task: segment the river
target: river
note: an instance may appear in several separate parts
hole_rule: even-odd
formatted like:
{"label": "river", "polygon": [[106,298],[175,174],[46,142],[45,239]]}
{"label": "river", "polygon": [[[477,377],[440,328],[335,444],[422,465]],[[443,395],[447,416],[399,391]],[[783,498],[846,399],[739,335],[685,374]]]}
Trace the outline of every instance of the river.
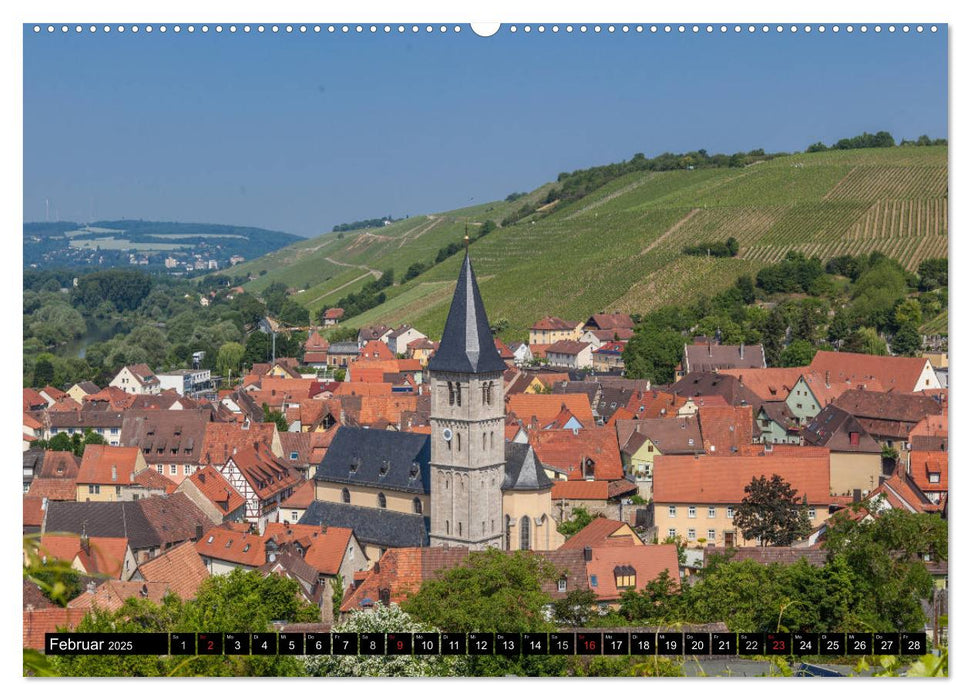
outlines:
{"label": "river", "polygon": [[65,344],[59,352],[62,356],[84,358],[86,354],[86,349],[89,345],[107,340],[119,333],[127,332],[127,327],[123,320],[115,319],[104,319],[86,318],[86,331],[83,336]]}

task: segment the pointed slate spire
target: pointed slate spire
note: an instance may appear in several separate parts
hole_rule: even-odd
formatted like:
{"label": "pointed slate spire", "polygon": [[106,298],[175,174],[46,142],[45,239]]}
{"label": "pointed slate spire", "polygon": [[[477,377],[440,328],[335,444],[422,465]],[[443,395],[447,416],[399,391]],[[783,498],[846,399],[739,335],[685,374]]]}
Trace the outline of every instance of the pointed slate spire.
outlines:
{"label": "pointed slate spire", "polygon": [[464,259],[439,348],[427,366],[430,371],[469,373],[501,372],[507,369],[496,348],[468,253]]}

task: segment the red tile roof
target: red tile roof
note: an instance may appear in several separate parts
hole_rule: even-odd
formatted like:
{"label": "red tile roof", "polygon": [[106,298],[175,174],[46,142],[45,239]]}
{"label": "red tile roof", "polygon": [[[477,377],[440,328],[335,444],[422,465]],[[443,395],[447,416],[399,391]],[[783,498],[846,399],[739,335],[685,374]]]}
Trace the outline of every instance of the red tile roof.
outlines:
{"label": "red tile roof", "polygon": [[519,393],[508,395],[505,400],[506,412],[515,414],[518,419],[530,424],[535,416],[540,427],[554,422],[564,406],[577,418],[584,427],[591,427],[595,425],[592,410],[588,396],[584,394],[534,394]]}
{"label": "red tile roof", "polygon": [[268,446],[272,445],[274,435],[278,427],[273,423],[259,423],[251,422],[247,428],[243,428],[241,424],[210,422],[205,425],[205,435],[201,455],[201,461],[205,464],[220,466],[224,465],[233,454],[242,449],[253,447],[255,442]]}
{"label": "red tile roof", "polygon": [[[611,427],[581,429],[575,434],[570,430],[547,430],[531,431],[529,438],[537,456],[543,465],[567,474],[568,480],[583,480],[585,476],[584,472],[592,468],[594,478],[599,481],[610,481],[624,478],[623,466],[615,430]],[[584,466],[587,459],[594,463],[589,466]]]}
{"label": "red tile roof", "polygon": [[769,368],[741,369],[733,368],[719,370],[719,374],[731,375],[739,379],[743,386],[752,391],[765,401],[784,401],[793,387],[807,369],[803,367],[792,367],[790,368]]}
{"label": "red tile roof", "polygon": [[607,500],[609,481],[568,481],[558,480],[553,482],[551,497],[554,501],[558,499],[573,500]]}
{"label": "red tile roof", "polygon": [[358,361],[363,360],[394,360],[395,356],[384,342],[377,340],[369,340],[361,349]]}
{"label": "red tile roof", "polygon": [[768,453],[761,456],[723,456],[658,455],[654,461],[654,503],[716,503],[737,504],[746,496],[744,489],[755,478],[777,474],[790,484],[801,497],[804,493],[811,505],[829,504],[831,500],[829,484],[829,461],[828,450],[815,448],[797,456],[794,450]]}
{"label": "red tile roof", "polygon": [[649,582],[656,579],[665,569],[676,584],[680,585],[680,571],[676,544],[659,544],[627,547],[613,546],[594,547],[592,551],[592,559],[586,566],[590,587],[601,601],[619,600],[622,591],[617,588],[617,575],[626,573],[635,577],[634,588],[639,591]]}
{"label": "red tile roof", "polygon": [[469,555],[469,550],[464,547],[430,547],[428,548],[406,548],[390,549],[386,551],[360,584],[350,594],[345,596],[341,611],[348,612],[366,607],[366,601],[376,602],[380,600],[380,590],[388,590],[391,603],[402,603],[410,593],[418,590],[423,582],[437,576],[439,572],[456,567],[463,563]]}
{"label": "red tile roof", "polygon": [[52,607],[39,610],[23,610],[23,647],[43,651],[45,644],[45,634],[56,632],[61,629],[74,629],[88,611],[84,609]]}
{"label": "red tile roof", "polygon": [[203,495],[217,507],[224,517],[232,513],[245,504],[245,500],[217,469],[208,466],[200,469],[187,478],[199,489]]}
{"label": "red tile roof", "polygon": [[591,346],[587,343],[578,341],[566,340],[560,340],[546,347],[546,352],[547,356],[551,354],[558,354],[576,356]]}
{"label": "red tile roof", "polygon": [[596,517],[589,524],[567,540],[559,549],[581,549],[588,546],[594,547],[603,545],[608,539],[634,545],[644,544],[638,539],[628,534],[614,536],[617,531],[627,527],[625,522],[610,519],[602,517]]}
{"label": "red tile roof", "polygon": [[44,520],[43,498],[39,497],[31,496],[25,494],[23,497],[23,524],[24,528],[40,528]]}
{"label": "red tile roof", "polygon": [[259,535],[248,533],[241,533],[223,525],[212,528],[198,541],[194,543],[197,552],[201,557],[220,560],[251,567],[259,567],[266,563],[265,547],[264,542]]}
{"label": "red tile roof", "polygon": [[27,411],[37,409],[43,409],[47,407],[47,400],[35,390],[31,388],[23,388],[23,411]]}
{"label": "red tile roof", "polygon": [[314,352],[321,352],[325,353],[329,347],[329,342],[318,333],[317,329],[314,329],[304,344],[305,353]]}
{"label": "red tile roof", "polygon": [[844,352],[818,351],[809,366],[811,370],[820,373],[829,372],[833,381],[849,380],[855,382],[871,379],[877,379],[885,391],[911,392],[922,387],[916,387],[919,376],[929,362],[926,358],[915,358],[868,355]]}
{"label": "red tile roof", "polygon": [[529,347],[532,355],[534,359],[538,358],[539,359],[546,358],[546,353],[551,344],[530,344]]}
{"label": "red tile roof", "polygon": [[716,455],[732,454],[737,452],[741,446],[751,444],[753,440],[753,409],[752,405],[740,406],[715,406],[707,404],[699,407],[698,414],[706,453]]}
{"label": "red tile roof", "polygon": [[123,567],[129,544],[128,538],[102,537],[88,537],[88,552],[83,551],[80,536],[72,535],[43,534],[41,538],[39,553],[49,559],[57,559],[71,564],[77,556],[86,573],[93,575],[102,575],[112,578],[120,578],[123,572]]}
{"label": "red tile roof", "polygon": [[674,394],[656,390],[634,392],[628,401],[627,408],[640,419],[671,417],[675,416],[678,410],[687,403],[687,398]]}
{"label": "red tile roof", "polygon": [[281,509],[306,509],[315,499],[315,484],[313,480],[307,480],[299,485],[294,491],[290,497],[281,504]]}
{"label": "red tile roof", "polygon": [[198,553],[195,544],[191,542],[185,542],[138,566],[137,574],[149,582],[162,583],[183,600],[193,599],[202,583],[209,574]]}
{"label": "red tile roof", "polygon": [[[921,451],[915,450],[910,453],[910,463],[909,474],[920,489],[925,492],[948,492],[948,453],[943,451]],[[937,474],[936,482],[931,481],[931,474]]]}
{"label": "red tile roof", "polygon": [[279,545],[293,543],[299,544],[304,551],[303,560],[320,574],[335,576],[339,571],[353,534],[351,529],[339,527],[327,527],[323,532],[319,526],[279,523],[268,523],[263,536],[265,544],[272,539]]}
{"label": "red tile roof", "polygon": [[44,427],[43,423],[39,421],[29,414],[29,413],[25,412],[23,414],[23,425],[31,429],[35,430],[39,430]]}
{"label": "red tile roof", "polygon": [[577,327],[577,323],[566,321],[558,317],[546,316],[535,323],[530,330],[557,330],[564,331],[568,330],[572,331]]}
{"label": "red tile roof", "polygon": [[58,399],[48,407],[47,411],[54,412],[79,411],[82,407],[82,405],[69,396],[65,396]]}
{"label": "red tile roof", "polygon": [[32,497],[41,498],[45,498],[56,501],[71,501],[76,500],[77,489],[75,480],[66,478],[34,478],[29,488],[28,495]]}
{"label": "red tile roof", "polygon": [[501,359],[506,360],[511,360],[515,358],[514,354],[510,348],[500,339],[496,338],[495,343],[496,348],[499,352]]}
{"label": "red tile roof", "polygon": [[44,454],[43,464],[40,471],[39,476],[45,478],[68,479],[74,480],[77,477],[80,465],[80,460],[73,452],[67,451],[46,451]]}
{"label": "red tile roof", "polygon": [[236,466],[255,492],[260,500],[265,500],[284,490],[294,487],[300,483],[301,479],[296,469],[287,465],[264,447],[260,447],[259,451],[252,448],[243,449],[230,458],[230,462]]}
{"label": "red tile roof", "polygon": [[344,309],[337,307],[332,308],[328,308],[324,314],[324,318],[330,320],[338,320],[344,316]]}
{"label": "red tile roof", "polygon": [[586,326],[591,327],[595,327],[602,330],[627,329],[633,329],[635,325],[629,314],[619,313],[602,313],[592,315],[587,321]]}
{"label": "red tile roof", "polygon": [[85,591],[68,603],[68,608],[86,611],[92,608],[113,612],[121,608],[127,599],[146,599],[156,603],[160,603],[169,589],[166,583],[151,583],[140,581],[106,581],[97,587],[94,592]]}
{"label": "red tile roof", "polygon": [[82,457],[77,479],[77,483],[82,484],[120,485],[129,485],[133,483],[133,478],[140,452],[138,447],[122,447],[92,444],[86,446]]}

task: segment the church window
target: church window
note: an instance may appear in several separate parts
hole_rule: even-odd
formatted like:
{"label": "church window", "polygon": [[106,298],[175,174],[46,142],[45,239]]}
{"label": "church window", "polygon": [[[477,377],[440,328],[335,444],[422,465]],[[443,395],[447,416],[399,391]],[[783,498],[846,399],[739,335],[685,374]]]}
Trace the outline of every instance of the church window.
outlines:
{"label": "church window", "polygon": [[526,551],[530,550],[530,520],[528,516],[523,516],[520,521],[520,525],[521,529],[520,534],[520,550]]}
{"label": "church window", "polygon": [[487,385],[486,399],[486,403],[491,406],[492,401],[493,387],[494,383],[490,381]]}
{"label": "church window", "polygon": [[460,433],[456,433],[455,438],[456,436],[456,443],[457,451],[461,452],[461,435]]}
{"label": "church window", "polygon": [[494,432],[490,431],[489,435],[490,441],[489,439],[490,447],[490,448],[494,448]]}
{"label": "church window", "polygon": [[482,449],[485,450],[487,446],[487,435],[484,431],[482,434]]}
{"label": "church window", "polygon": [[387,502],[385,494],[383,492],[379,492],[377,499],[379,508],[387,508]]}
{"label": "church window", "polygon": [[351,502],[350,494],[348,488],[343,488],[341,492],[342,500],[343,503],[348,504]]}
{"label": "church window", "polygon": [[418,514],[422,514],[423,510],[422,501],[417,497],[413,499],[413,507],[414,513]]}
{"label": "church window", "polygon": [[455,402],[457,406],[462,406],[462,399],[461,390],[462,388],[461,383],[457,382],[455,384]]}
{"label": "church window", "polygon": [[460,521],[458,524],[458,536],[462,537],[462,524]]}
{"label": "church window", "polygon": [[448,520],[446,520],[445,523],[445,531],[446,535],[450,535],[450,524]]}
{"label": "church window", "polygon": [[448,383],[449,405],[455,405],[455,392],[453,383],[450,380]]}
{"label": "church window", "polygon": [[482,521],[481,526],[481,534],[484,535],[485,535],[485,521]]}

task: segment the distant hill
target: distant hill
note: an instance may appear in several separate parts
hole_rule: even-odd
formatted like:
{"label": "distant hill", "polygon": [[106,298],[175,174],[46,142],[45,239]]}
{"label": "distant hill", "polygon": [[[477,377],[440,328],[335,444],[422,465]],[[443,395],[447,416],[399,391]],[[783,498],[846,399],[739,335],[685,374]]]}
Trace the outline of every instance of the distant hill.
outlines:
{"label": "distant hill", "polygon": [[163,267],[166,257],[177,260],[182,271],[189,264],[204,260],[208,269],[208,260],[215,260],[220,270],[228,267],[234,255],[248,261],[302,239],[292,234],[258,228],[227,225],[133,220],[117,220],[79,224],[75,222],[27,222],[23,228],[24,265],[40,267],[111,266],[132,264],[132,255],[140,265]]}
{"label": "distant hill", "polygon": [[[461,256],[457,253],[406,282],[399,282],[415,262],[432,263],[443,246],[461,241],[466,224],[473,235],[487,219],[499,224],[525,210],[528,214],[472,243],[473,259],[490,320],[507,319],[505,338],[523,337],[530,324],[547,313],[576,321],[602,309],[641,313],[666,304],[686,302],[726,288],[737,276],[782,259],[789,249],[824,258],[880,250],[914,270],[925,257],[947,257],[947,146],[903,146],[795,154],[743,166],[625,173],[570,203],[547,201],[558,185],[550,183],[519,199],[411,218],[386,226],[304,240],[239,267],[257,277],[247,286],[257,292],[277,280],[300,291],[295,298],[316,313],[390,268],[394,270],[396,284],[383,290],[386,302],[344,322],[348,325],[410,322],[433,336],[441,332]],[[731,238],[738,240],[738,256],[718,258],[683,254],[685,246]]]}

